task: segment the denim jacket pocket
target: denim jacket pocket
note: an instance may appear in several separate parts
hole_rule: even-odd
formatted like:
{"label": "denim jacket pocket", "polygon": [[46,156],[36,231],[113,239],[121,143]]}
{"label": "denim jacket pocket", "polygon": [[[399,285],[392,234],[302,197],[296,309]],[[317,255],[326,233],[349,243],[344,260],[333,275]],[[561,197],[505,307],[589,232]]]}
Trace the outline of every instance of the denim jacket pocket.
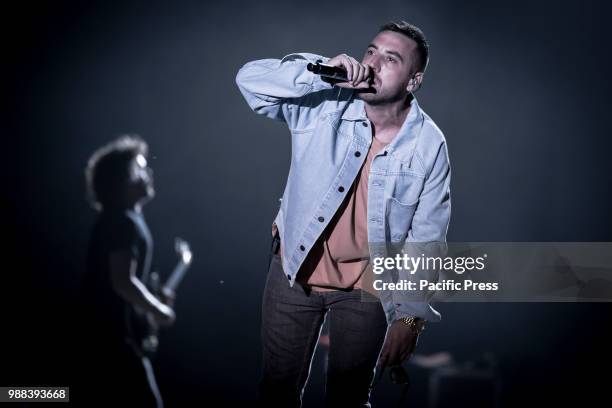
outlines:
{"label": "denim jacket pocket", "polygon": [[387,239],[391,242],[403,242],[406,238],[412,222],[412,219],[418,204],[418,200],[411,204],[402,203],[394,197],[392,197],[388,200],[387,207]]}

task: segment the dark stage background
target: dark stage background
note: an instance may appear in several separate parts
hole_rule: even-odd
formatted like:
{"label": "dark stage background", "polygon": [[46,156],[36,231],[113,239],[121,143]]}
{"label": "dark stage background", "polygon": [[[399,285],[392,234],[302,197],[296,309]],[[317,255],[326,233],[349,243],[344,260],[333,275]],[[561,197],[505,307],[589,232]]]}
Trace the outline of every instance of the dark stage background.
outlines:
{"label": "dark stage background", "polygon": [[[95,215],[85,201],[83,169],[89,154],[98,146],[124,133],[138,133],[149,141],[158,197],[144,211],[155,238],[155,268],[166,273],[174,265],[173,238],[180,235],[192,243],[195,263],[177,297],[177,325],[164,333],[158,362],[160,385],[168,406],[201,406],[214,400],[220,406],[249,401],[254,394],[259,368],[259,304],[266,273],[270,228],[286,178],[290,156],[289,136],[284,126],[251,113],[233,81],[238,70],[246,61],[305,51],[331,56],[344,52],[359,58],[380,24],[399,17],[421,26],[431,43],[431,61],[418,100],[447,136],[452,168],[453,211],[448,241],[612,241],[610,134],[610,8],[606,2],[580,1],[287,1],[249,2],[43,2],[4,10],[2,17],[4,95],[3,147],[5,254],[0,385],[69,385],[76,374],[69,369],[71,360],[87,357],[73,353],[79,324],[77,297],[90,227]],[[473,361],[488,351],[500,362],[503,407],[541,402],[582,405],[605,395],[604,377],[597,370],[610,368],[609,304],[439,304],[443,323],[428,326],[417,349],[425,354],[449,350],[459,362]],[[318,352],[305,401],[315,407],[321,401],[323,365]],[[427,406],[426,370],[413,368],[412,407]],[[398,390],[384,385],[372,400],[385,407],[399,395]],[[92,353],[104,347],[91,339]]]}

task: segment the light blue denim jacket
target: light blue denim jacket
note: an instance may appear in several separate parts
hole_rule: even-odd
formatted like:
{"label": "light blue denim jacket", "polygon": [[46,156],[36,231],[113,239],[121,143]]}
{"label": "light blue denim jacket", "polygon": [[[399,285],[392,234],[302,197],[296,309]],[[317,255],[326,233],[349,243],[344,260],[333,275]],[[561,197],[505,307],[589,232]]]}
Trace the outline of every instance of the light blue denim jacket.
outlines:
{"label": "light blue denim jacket", "polygon": [[[275,219],[283,245],[282,264],[290,285],[294,285],[296,275],[308,253],[342,203],[365,160],[372,140],[371,124],[366,115],[364,101],[353,97],[353,90],[334,87],[306,69],[307,64],[319,60],[326,62],[328,58],[308,53],[289,54],[281,59],[266,59],[249,62],[243,66],[237,74],[236,81],[249,106],[257,113],[286,123],[291,133],[292,158],[288,177],[278,214]],[[445,242],[451,212],[450,189],[450,168],[445,138],[441,131],[413,98],[409,114],[398,134],[387,147],[377,154],[372,161],[368,184],[367,220],[371,259],[384,255],[371,243]],[[394,320],[407,316],[416,316],[431,321],[440,321],[440,314],[426,301],[405,302],[392,294],[388,294],[380,298],[390,325]]]}

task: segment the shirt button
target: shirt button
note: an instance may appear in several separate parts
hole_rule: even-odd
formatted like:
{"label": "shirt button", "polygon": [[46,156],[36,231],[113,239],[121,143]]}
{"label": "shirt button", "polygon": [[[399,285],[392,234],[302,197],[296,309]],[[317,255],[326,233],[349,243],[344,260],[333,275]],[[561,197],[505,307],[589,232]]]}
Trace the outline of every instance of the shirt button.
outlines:
{"label": "shirt button", "polygon": [[301,246],[299,247],[301,251],[305,251],[305,247],[303,245],[299,245]]}
{"label": "shirt button", "polygon": [[319,218],[318,216],[318,221],[320,222],[324,222],[325,218],[324,220],[324,217],[320,216]]}
{"label": "shirt button", "polygon": [[359,157],[361,156],[361,152],[359,151],[357,151],[354,153],[355,157]]}
{"label": "shirt button", "polygon": [[345,190],[343,186],[340,186],[338,189],[339,192],[344,192],[344,190]]}
{"label": "shirt button", "polygon": [[367,127],[368,127],[368,124],[366,122],[362,122],[362,126]]}

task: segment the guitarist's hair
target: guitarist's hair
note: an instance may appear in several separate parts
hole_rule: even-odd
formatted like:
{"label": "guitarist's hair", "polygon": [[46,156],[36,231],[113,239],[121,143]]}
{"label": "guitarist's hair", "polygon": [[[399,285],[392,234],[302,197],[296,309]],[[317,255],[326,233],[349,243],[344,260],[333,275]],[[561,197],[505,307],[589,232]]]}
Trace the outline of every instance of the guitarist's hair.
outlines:
{"label": "guitarist's hair", "polygon": [[148,152],[148,146],[146,142],[137,135],[125,135],[96,150],[89,159],[85,170],[85,174],[88,196],[89,201],[95,209],[100,210],[113,204],[122,196],[123,189],[132,176],[131,172],[134,159],[140,154],[146,156]]}

